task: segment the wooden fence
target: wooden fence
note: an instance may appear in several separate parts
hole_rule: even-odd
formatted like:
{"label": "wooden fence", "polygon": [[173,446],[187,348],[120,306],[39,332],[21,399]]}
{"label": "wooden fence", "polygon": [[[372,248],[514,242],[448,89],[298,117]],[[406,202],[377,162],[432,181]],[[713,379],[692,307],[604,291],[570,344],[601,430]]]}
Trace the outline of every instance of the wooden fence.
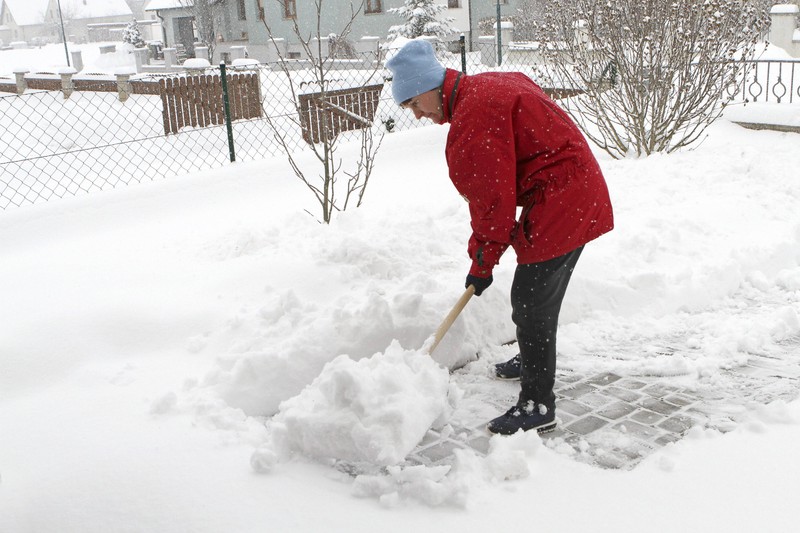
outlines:
{"label": "wooden fence", "polygon": [[299,110],[303,139],[308,143],[319,143],[326,132],[330,140],[341,132],[370,127],[373,121],[376,109],[380,100],[383,84],[373,85],[299,95]]}
{"label": "wooden fence", "polygon": [[[182,128],[189,126],[194,127],[201,127],[224,124],[225,120],[223,102],[221,76],[216,75],[199,75],[163,78],[159,82],[165,134],[176,133]],[[226,75],[231,120],[249,119],[262,117],[259,76],[254,73],[235,73]]]}

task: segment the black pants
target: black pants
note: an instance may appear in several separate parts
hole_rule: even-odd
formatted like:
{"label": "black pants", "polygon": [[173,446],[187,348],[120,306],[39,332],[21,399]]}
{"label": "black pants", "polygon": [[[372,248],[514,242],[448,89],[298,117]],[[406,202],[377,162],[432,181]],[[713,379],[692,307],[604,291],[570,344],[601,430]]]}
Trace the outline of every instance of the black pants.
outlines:
{"label": "black pants", "polygon": [[544,262],[519,265],[516,270],[511,291],[512,319],[517,327],[517,337],[521,359],[521,390],[518,405],[522,406],[531,400],[536,404],[543,404],[549,409],[555,409],[555,397],[554,390],[556,363],[556,343],[558,319],[562,303],[571,275],[583,249],[583,246],[562,256]]}

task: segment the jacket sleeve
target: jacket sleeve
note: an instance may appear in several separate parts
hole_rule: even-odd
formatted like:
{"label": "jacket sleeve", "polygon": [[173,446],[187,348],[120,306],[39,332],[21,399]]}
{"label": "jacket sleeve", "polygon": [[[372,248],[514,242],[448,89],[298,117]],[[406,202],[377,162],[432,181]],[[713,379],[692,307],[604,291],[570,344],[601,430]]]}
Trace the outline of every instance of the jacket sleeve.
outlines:
{"label": "jacket sleeve", "polygon": [[514,146],[513,124],[509,114],[500,112],[487,105],[460,120],[456,132],[449,140],[447,148],[447,159],[451,179],[459,192],[469,203],[472,231],[467,252],[472,260],[470,274],[481,277],[488,277],[511,242],[516,224],[516,160]]}

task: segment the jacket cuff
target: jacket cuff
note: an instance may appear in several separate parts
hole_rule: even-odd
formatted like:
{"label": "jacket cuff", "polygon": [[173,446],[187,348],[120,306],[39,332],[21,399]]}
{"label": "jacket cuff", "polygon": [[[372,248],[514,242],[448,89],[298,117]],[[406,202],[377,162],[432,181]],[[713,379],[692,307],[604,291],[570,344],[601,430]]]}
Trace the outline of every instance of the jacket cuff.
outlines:
{"label": "jacket cuff", "polygon": [[474,260],[470,269],[469,274],[477,277],[484,278],[489,278],[492,274],[493,266],[486,266],[488,265],[479,266]]}

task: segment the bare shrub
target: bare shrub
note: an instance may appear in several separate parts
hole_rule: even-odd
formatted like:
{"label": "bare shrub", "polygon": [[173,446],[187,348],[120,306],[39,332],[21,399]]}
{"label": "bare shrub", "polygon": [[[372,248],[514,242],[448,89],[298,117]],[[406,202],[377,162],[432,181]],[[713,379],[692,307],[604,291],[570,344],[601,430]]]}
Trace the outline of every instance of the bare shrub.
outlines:
{"label": "bare shrub", "polygon": [[[335,213],[361,204],[375,163],[375,158],[383,138],[383,132],[376,133],[371,124],[363,124],[358,131],[360,142],[358,157],[346,160],[336,154],[340,147],[339,137],[328,120],[321,120],[317,124],[321,131],[315,136],[309,136],[308,143],[319,164],[320,171],[317,177],[302,167],[298,158],[299,153],[292,141],[297,137],[282,128],[268,116],[267,121],[276,139],[282,148],[295,174],[313,194],[321,210],[321,223],[330,223]],[[363,1],[357,6],[350,5],[351,12],[340,32],[323,36],[321,31],[325,0],[314,0],[316,19],[312,32],[301,31],[296,18],[292,19],[294,33],[310,65],[312,79],[298,82],[294,75],[296,71],[291,60],[285,57],[266,19],[262,19],[268,34],[279,55],[278,65],[286,76],[296,111],[294,122],[299,129],[308,128],[299,117],[304,113],[300,106],[299,93],[312,90],[320,107],[335,107],[328,97],[338,77],[333,72],[335,57],[355,56],[355,51],[347,39],[354,21],[363,10]],[[372,71],[364,76],[364,86],[378,75],[377,60]],[[328,57],[323,56],[323,43],[329,44]],[[338,10],[342,6],[332,6]]]}
{"label": "bare shrub", "polygon": [[[751,58],[757,43],[770,21],[761,1],[722,0],[553,0],[553,5],[538,28],[540,39],[548,41],[542,49],[548,60],[553,83],[569,84],[585,93],[564,103],[567,110],[580,125],[589,138],[614,158],[646,155],[658,152],[669,153],[696,142],[707,127],[719,116],[728,100],[728,90],[742,75],[745,66],[738,60]],[[561,36],[563,40],[553,41],[554,36]]]}

